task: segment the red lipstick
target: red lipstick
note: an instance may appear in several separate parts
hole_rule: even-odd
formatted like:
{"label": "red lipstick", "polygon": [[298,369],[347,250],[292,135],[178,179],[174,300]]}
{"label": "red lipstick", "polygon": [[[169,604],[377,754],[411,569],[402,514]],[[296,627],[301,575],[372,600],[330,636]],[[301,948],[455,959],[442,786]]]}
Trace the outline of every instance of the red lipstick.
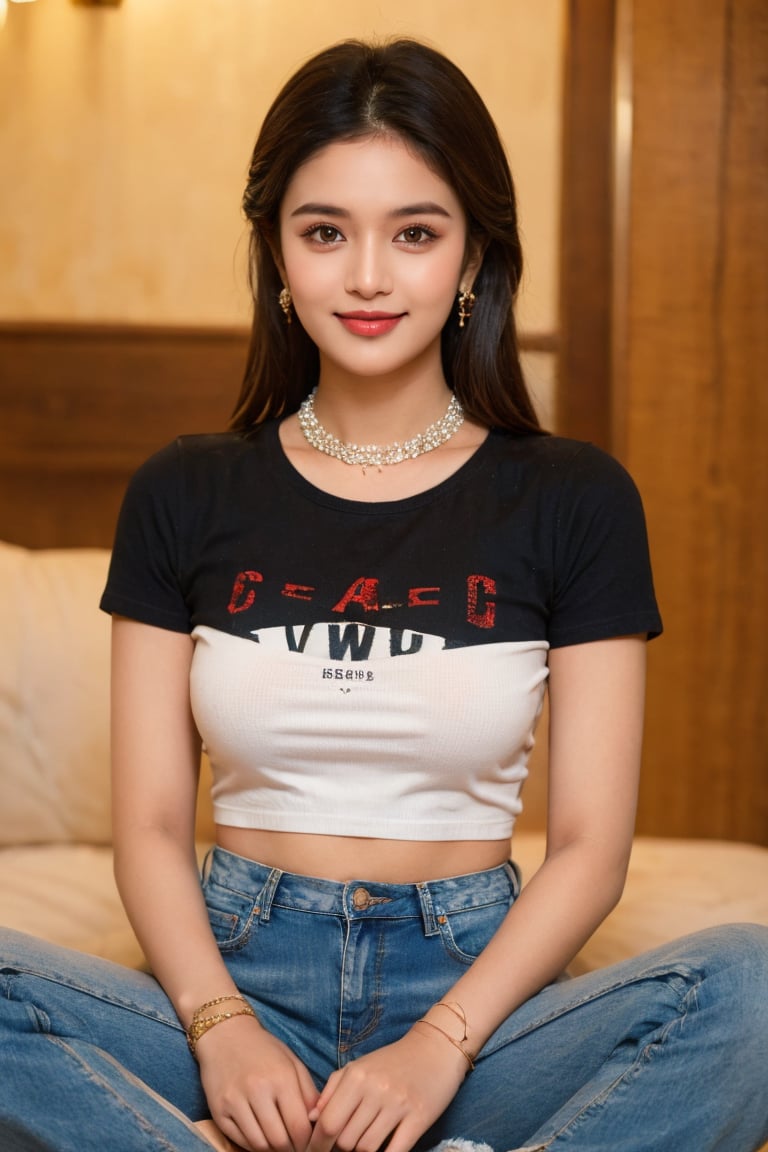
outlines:
{"label": "red lipstick", "polygon": [[386,334],[394,329],[405,314],[401,313],[396,314],[377,311],[364,311],[361,310],[335,314],[348,331],[355,335],[371,337]]}

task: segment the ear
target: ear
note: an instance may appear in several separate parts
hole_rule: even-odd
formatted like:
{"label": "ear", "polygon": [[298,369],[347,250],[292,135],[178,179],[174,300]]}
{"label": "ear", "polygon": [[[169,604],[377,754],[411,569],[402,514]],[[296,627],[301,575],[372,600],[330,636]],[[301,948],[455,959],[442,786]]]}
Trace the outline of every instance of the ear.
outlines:
{"label": "ear", "polygon": [[478,236],[469,236],[467,240],[465,259],[460,280],[460,290],[468,292],[472,290],[475,280],[480,270],[488,243],[487,238]]}

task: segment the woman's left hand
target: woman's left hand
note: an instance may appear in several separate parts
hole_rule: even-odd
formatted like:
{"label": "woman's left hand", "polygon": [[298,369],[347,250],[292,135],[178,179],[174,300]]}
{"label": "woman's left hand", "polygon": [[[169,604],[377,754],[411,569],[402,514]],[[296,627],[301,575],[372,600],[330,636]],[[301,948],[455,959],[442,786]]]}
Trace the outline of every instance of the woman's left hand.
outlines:
{"label": "woman's left hand", "polygon": [[331,1075],[309,1117],[315,1126],[307,1152],[330,1152],[334,1147],[342,1152],[376,1152],[389,1139],[387,1152],[408,1152],[420,1137],[446,1109],[456,1094],[468,1070],[463,1054],[442,1039],[411,1030],[400,1040],[357,1059]]}

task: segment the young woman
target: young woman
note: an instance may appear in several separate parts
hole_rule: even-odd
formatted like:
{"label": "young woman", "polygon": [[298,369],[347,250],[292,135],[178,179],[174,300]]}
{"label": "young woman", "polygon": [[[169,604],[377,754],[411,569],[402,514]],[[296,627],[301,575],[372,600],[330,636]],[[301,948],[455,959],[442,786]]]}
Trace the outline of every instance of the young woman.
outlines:
{"label": "young woman", "polygon": [[[1,1132],[3,1149],[204,1149],[208,1138],[258,1152],[406,1152],[456,1137],[511,1148],[747,1152],[768,1137],[765,1078],[768,1005],[768,932],[749,925],[708,932],[608,970],[568,981],[560,974],[619,898],[630,853],[641,742],[645,640],[659,631],[639,497],[624,470],[597,449],[543,434],[526,393],[517,354],[512,306],[522,271],[513,186],[489,113],[462,73],[436,52],[409,40],[386,45],[340,44],[309,61],[277,96],[255,147],[244,204],[251,225],[255,321],[246,378],[229,434],[184,438],[153,457],[132,481],[122,512],[103,607],[113,613],[114,813],[117,882],[154,976],[133,973],[8,934],[2,940]],[[521,892],[508,847],[545,685],[551,700],[547,861]],[[194,854],[194,814],[201,736],[213,763],[217,842],[200,881]]]}

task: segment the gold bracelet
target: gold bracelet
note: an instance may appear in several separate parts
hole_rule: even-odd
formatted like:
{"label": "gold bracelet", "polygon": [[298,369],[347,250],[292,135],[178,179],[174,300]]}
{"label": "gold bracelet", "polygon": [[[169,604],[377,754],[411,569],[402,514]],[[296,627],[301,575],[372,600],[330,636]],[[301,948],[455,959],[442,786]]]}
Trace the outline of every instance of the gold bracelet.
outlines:
{"label": "gold bracelet", "polygon": [[461,1039],[457,1040],[442,1028],[426,1018],[421,1018],[416,1022],[423,1022],[445,1037],[464,1057],[468,1064],[470,1072],[475,1069],[476,1054],[471,1053],[463,1046],[468,1038],[466,1015],[461,1005],[440,1001],[433,1007],[444,1007],[453,1013],[462,1023],[463,1033]]}
{"label": "gold bracelet", "polygon": [[453,1003],[451,1002],[439,1001],[433,1007],[443,1007],[449,1010],[459,1019],[462,1024],[463,1030],[462,1043],[468,1039],[467,1022],[465,1013],[461,1005],[457,1002]]}
{"label": "gold bracelet", "polygon": [[[191,1053],[196,1059],[196,1051],[199,1040],[204,1034],[219,1023],[237,1016],[250,1016],[256,1018],[256,1013],[241,994],[236,993],[215,998],[201,1005],[193,1014],[192,1020],[186,1032],[187,1041]],[[203,1013],[209,1009],[227,1001],[233,1001],[242,1003],[243,1007],[237,1010],[215,1013],[209,1016],[204,1016]]]}
{"label": "gold bracelet", "polygon": [[220,996],[206,1002],[201,1005],[193,1012],[192,1019],[193,1023],[197,1019],[208,1009],[222,1003],[229,1001],[235,1001],[247,1003],[244,997],[239,992]]}

